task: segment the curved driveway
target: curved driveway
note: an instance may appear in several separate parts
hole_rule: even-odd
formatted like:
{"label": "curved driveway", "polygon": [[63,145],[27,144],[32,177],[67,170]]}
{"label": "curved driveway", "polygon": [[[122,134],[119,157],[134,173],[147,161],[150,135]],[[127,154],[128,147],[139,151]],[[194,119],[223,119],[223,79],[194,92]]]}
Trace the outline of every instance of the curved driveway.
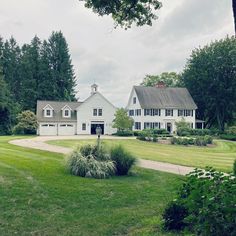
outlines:
{"label": "curved driveway", "polygon": [[[96,136],[86,135],[79,135],[75,136],[40,136],[28,139],[19,139],[10,141],[11,144],[23,147],[36,149],[65,154],[71,153],[72,149],[54,145],[47,144],[46,141],[54,140],[77,139],[75,140],[88,139],[96,139]],[[138,166],[149,169],[157,170],[172,173],[181,175],[185,175],[192,171],[193,171],[194,167],[189,167],[178,165],[149,160],[139,159],[138,164]],[[106,136],[102,136],[102,139],[134,139],[134,137],[124,137]]]}

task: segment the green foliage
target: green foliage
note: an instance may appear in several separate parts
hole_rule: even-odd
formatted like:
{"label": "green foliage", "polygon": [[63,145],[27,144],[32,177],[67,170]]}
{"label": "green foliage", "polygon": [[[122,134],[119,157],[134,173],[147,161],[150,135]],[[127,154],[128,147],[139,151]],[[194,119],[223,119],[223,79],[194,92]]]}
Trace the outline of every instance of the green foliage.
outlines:
{"label": "green foliage", "polygon": [[233,165],[233,173],[236,177],[236,158]]}
{"label": "green foliage", "polygon": [[190,130],[190,135],[199,136],[211,135],[215,134],[215,131],[207,129],[190,129],[189,132]]}
{"label": "green foliage", "polygon": [[130,169],[135,163],[136,159],[135,158],[132,154],[125,150],[123,146],[119,145],[114,147],[111,150],[111,159],[115,162],[116,168],[116,174],[119,175],[127,175]]}
{"label": "green foliage", "polygon": [[170,202],[165,209],[164,214],[163,212],[164,225],[164,229],[167,230],[174,230],[178,231],[184,229],[182,228],[186,227],[186,223],[184,221],[185,218],[188,214],[186,207],[181,204],[177,203],[179,202],[172,201],[174,202]]}
{"label": "green foliage", "polygon": [[234,141],[236,141],[236,135],[235,134],[231,134],[223,133],[225,134],[221,134],[219,137],[222,139]]}
{"label": "green foliage", "polygon": [[233,115],[236,109],[236,69],[235,65],[236,61],[236,38],[234,36],[216,41],[199,49],[195,49],[188,61],[182,76],[183,82],[188,89],[198,107],[197,114],[198,117],[206,121],[206,126],[210,127],[213,125],[217,125],[219,130],[224,131],[225,125],[226,123],[230,123],[233,119]]}
{"label": "green foliage", "polygon": [[180,75],[174,72],[165,72],[159,75],[146,75],[141,84],[141,85],[154,87],[155,86],[160,82],[164,82],[167,87],[176,87],[180,86]]}
{"label": "green foliage", "polygon": [[175,123],[177,131],[177,135],[180,136],[188,136],[190,133],[190,124],[188,122],[187,123],[183,117],[181,120],[182,121],[176,122]]}
{"label": "green foliage", "polygon": [[232,126],[230,127],[226,130],[227,135],[228,134],[236,135],[236,126]]}
{"label": "green foliage", "polygon": [[38,127],[37,119],[34,113],[28,110],[21,112],[17,117],[17,124],[13,129],[13,133],[16,134],[35,134]]}
{"label": "green foliage", "polygon": [[121,131],[122,130],[118,131],[112,135],[121,136],[128,137],[129,136],[133,136],[134,134],[135,133],[131,130],[125,130]]}
{"label": "green foliage", "polygon": [[133,121],[134,122],[132,118],[131,118],[127,115],[127,111],[125,109],[121,108],[119,110],[118,108],[115,114],[115,119],[113,121],[113,128],[117,128],[119,130],[117,131],[123,132],[127,130],[131,130],[133,125]]}
{"label": "green foliage", "polygon": [[75,150],[68,156],[67,165],[68,168],[71,174],[78,176],[84,177],[88,177],[102,179],[107,178],[115,174],[116,169],[115,166],[114,162],[110,160],[110,157],[108,153],[103,149],[98,148],[98,146],[87,145],[80,148],[82,149],[79,150]]}
{"label": "green foliage", "polygon": [[121,27],[125,27],[125,29],[130,28],[132,24],[136,24],[138,26],[148,25],[152,25],[153,20],[157,19],[155,12],[156,10],[160,9],[162,5],[160,1],[156,0],[139,0],[135,1],[129,0],[114,1],[92,0],[79,0],[85,2],[85,7],[92,9],[96,13],[101,16],[107,15],[111,15],[113,20],[115,21],[116,26],[120,25]]}
{"label": "green foliage", "polygon": [[[180,222],[186,223],[186,227],[191,231],[197,235],[217,235],[215,236],[227,235],[232,236],[236,234],[235,221],[236,210],[235,206],[236,198],[236,178],[230,175],[225,175],[224,173],[218,172],[211,168],[206,168],[206,170],[201,170],[197,169],[193,172],[189,174],[186,181],[183,185],[175,201],[176,205],[184,207],[186,210],[187,216],[180,218]],[[177,207],[176,211],[177,217],[179,214],[179,210]],[[168,224],[168,218],[165,219],[165,224]],[[175,214],[172,212],[172,219]]]}
{"label": "green foliage", "polygon": [[210,136],[206,135],[207,136],[199,136],[195,138],[191,138],[185,137],[187,138],[181,137],[175,137],[171,138],[171,144],[184,145],[191,145],[202,146],[206,146],[208,144],[212,144],[213,140],[214,139]]}

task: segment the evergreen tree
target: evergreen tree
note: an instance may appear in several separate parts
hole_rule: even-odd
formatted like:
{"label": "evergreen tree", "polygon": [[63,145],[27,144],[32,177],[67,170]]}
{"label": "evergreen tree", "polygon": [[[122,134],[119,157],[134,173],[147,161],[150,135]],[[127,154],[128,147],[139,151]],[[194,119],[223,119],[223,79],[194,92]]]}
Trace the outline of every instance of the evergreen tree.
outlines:
{"label": "evergreen tree", "polygon": [[24,44],[21,50],[22,51],[21,66],[20,64],[21,69],[21,73],[20,71],[21,76],[22,86],[23,89],[21,94],[22,96],[22,108],[25,110],[30,109],[28,110],[35,111],[36,107],[36,103],[38,96],[38,85],[40,80],[39,77],[39,70],[41,61],[40,56],[40,50],[41,44],[40,40],[36,35],[32,40],[30,45]]}
{"label": "evergreen tree", "polygon": [[4,44],[2,61],[3,71],[4,78],[7,84],[10,91],[14,96],[13,99],[18,102],[21,103],[22,96],[21,95],[21,91],[23,90],[21,82],[20,69],[21,52],[20,48],[13,37],[11,37],[9,41],[8,39]]}
{"label": "evergreen tree", "polygon": [[49,39],[47,45],[46,43],[50,70],[51,68],[51,80],[56,83],[54,84],[55,88],[54,91],[56,97],[53,99],[62,100],[75,100],[75,93],[74,89],[75,85],[75,77],[72,64],[71,63],[71,57],[70,57],[68,45],[61,31],[59,32],[53,32]]}

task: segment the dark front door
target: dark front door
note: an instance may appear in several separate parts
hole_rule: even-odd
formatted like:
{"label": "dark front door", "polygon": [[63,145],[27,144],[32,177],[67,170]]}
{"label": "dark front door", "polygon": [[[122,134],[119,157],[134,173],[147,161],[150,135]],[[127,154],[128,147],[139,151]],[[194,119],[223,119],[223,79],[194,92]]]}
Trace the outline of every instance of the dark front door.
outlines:
{"label": "dark front door", "polygon": [[172,123],[167,123],[167,131],[170,133],[172,133]]}
{"label": "dark front door", "polygon": [[102,130],[102,134],[104,134],[104,124],[97,124],[93,123],[95,124],[91,124],[91,134],[94,134],[92,135],[96,134],[96,129],[99,125],[100,126]]}

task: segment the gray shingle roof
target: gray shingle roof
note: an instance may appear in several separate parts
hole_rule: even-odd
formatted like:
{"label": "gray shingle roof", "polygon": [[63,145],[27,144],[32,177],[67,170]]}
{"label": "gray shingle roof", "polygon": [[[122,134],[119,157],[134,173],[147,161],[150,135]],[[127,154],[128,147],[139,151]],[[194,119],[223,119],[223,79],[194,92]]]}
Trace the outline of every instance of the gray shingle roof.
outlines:
{"label": "gray shingle roof", "polygon": [[168,108],[187,109],[197,109],[197,107],[191,96],[189,92],[186,88],[162,88],[150,87],[138,86],[134,86],[135,90],[141,106],[143,109],[146,108],[152,108],[156,109],[160,108]]}
{"label": "gray shingle roof", "polygon": [[[76,121],[76,109],[83,103],[81,102],[68,102],[64,101],[60,102],[54,101],[37,101],[37,118],[39,122],[55,122],[59,121],[66,122],[72,122]],[[71,114],[71,118],[64,118],[62,115],[62,111],[61,109],[66,105],[67,105],[72,109]],[[53,109],[53,117],[44,117],[43,108],[49,104]]]}

